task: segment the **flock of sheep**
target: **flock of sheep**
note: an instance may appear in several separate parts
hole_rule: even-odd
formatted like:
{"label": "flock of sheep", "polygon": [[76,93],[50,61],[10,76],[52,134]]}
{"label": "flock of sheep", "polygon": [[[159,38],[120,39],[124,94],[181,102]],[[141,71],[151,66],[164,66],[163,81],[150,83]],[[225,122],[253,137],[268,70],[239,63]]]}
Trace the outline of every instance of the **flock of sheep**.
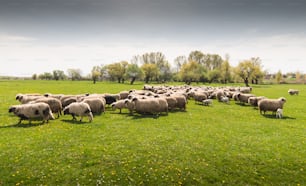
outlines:
{"label": "flock of sheep", "polygon": [[[212,105],[214,99],[228,104],[232,100],[245,104],[249,104],[258,108],[261,114],[265,114],[268,110],[275,114],[277,118],[282,118],[283,112],[283,106],[286,100],[283,96],[277,99],[269,99],[263,96],[256,96],[251,93],[252,87],[219,87],[197,86],[155,86],[145,85],[142,90],[138,90],[122,91],[117,94],[85,94],[75,95],[53,94],[48,93],[44,94],[17,94],[16,99],[22,104],[10,106],[9,111],[13,113],[20,118],[19,123],[23,120],[42,120],[44,122],[55,119],[53,114],[57,114],[58,119],[63,112],[64,115],[68,114],[72,115],[72,120],[77,120],[76,116],[80,116],[80,122],[86,115],[91,123],[93,119],[94,115],[102,114],[106,111],[106,107],[110,107],[114,110],[118,109],[120,110],[125,109],[129,110],[130,114],[136,113],[143,114],[152,114],[156,116],[162,113],[168,114],[168,111],[177,110],[185,111],[188,100],[194,99],[196,103],[206,106]],[[291,89],[287,92],[291,95],[298,95],[300,91]]]}

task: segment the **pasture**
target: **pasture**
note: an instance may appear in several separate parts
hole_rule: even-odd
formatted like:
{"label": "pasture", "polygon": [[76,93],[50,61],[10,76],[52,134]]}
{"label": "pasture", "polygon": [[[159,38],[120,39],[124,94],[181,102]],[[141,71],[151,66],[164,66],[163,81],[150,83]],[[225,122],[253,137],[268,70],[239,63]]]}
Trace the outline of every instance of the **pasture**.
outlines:
{"label": "pasture", "polygon": [[[190,99],[185,112],[177,111],[155,118],[149,115],[144,116],[138,115],[130,116],[127,109],[121,114],[108,108],[105,114],[95,116],[92,123],[87,123],[88,119],[84,117],[83,122],[71,122],[72,117],[67,115],[61,117],[46,124],[39,122],[17,124],[19,119],[8,112],[9,105],[19,104],[15,99],[16,93],[59,93],[70,94],[93,93],[117,93],[122,90],[140,89],[144,86],[141,82],[134,85],[105,82],[98,82],[94,84],[88,81],[75,82],[67,81],[0,81],[0,185],[306,185],[306,147],[305,143],[306,131],[306,85],[259,85],[253,86],[253,93],[258,96],[263,95],[270,98],[286,97],[287,101],[284,107],[284,119],[277,119],[269,112],[266,116],[260,115],[258,110],[248,105],[243,106],[231,101],[229,105],[214,100],[213,106],[206,107],[196,104]],[[290,88],[300,89],[300,96],[290,96],[286,91]]]}

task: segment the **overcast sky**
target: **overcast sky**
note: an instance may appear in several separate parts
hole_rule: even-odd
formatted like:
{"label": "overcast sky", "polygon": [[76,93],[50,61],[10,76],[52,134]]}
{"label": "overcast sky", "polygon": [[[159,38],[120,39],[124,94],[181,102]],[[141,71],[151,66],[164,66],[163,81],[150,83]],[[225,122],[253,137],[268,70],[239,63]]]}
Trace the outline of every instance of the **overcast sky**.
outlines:
{"label": "overcast sky", "polygon": [[187,55],[194,50],[199,50],[205,53],[218,54],[223,57],[229,53],[231,66],[236,66],[240,61],[254,57],[260,57],[265,70],[273,73],[281,69],[282,73],[299,71],[306,73],[306,0],[300,0],[148,0],[13,0],[0,0],[0,75],[30,76],[35,73],[51,72],[58,69],[67,72],[67,68],[78,68],[82,70],[83,76],[89,74],[93,66],[112,63],[124,60],[130,61],[134,55],[140,55],[147,52],[163,52],[171,64],[176,56]]}

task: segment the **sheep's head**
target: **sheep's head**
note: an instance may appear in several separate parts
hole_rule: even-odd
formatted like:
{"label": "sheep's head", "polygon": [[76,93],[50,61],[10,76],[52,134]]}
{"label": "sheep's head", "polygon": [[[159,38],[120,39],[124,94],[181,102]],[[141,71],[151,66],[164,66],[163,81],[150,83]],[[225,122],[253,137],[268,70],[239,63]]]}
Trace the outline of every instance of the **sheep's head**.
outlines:
{"label": "sheep's head", "polygon": [[64,115],[70,114],[69,107],[65,107],[63,111],[64,113]]}
{"label": "sheep's head", "polygon": [[17,109],[15,106],[11,106],[9,109],[9,113],[14,112],[14,114]]}
{"label": "sheep's head", "polygon": [[284,103],[286,102],[286,98],[282,97],[280,97],[279,100]]}

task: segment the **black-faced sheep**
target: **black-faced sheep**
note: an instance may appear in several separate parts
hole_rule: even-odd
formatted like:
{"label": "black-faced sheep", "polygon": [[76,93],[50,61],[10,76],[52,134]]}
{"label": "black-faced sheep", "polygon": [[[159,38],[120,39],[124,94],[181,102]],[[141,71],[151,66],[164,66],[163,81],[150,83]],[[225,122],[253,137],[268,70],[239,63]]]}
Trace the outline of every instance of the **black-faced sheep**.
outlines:
{"label": "black-faced sheep", "polygon": [[261,114],[262,114],[263,111],[264,115],[266,111],[272,111],[274,114],[279,108],[282,109],[283,109],[283,106],[286,101],[287,100],[283,97],[278,98],[280,99],[263,99],[258,102],[258,107]]}
{"label": "black-faced sheep", "polygon": [[54,119],[54,117],[48,104],[44,103],[34,103],[32,104],[28,104],[16,105],[12,106],[9,108],[9,112],[12,112],[17,116],[20,118],[18,125],[19,124],[23,121],[21,120],[29,120],[29,123],[31,123],[31,120],[42,120],[43,122],[47,121],[47,124],[50,119]]}
{"label": "black-faced sheep", "polygon": [[64,108],[63,113],[64,111],[64,115],[69,114],[71,114],[73,118],[73,120],[76,120],[76,117],[74,116],[81,116],[80,121],[82,121],[83,117],[84,116],[88,116],[90,123],[93,119],[93,116],[89,105],[87,103],[81,102],[74,102]]}
{"label": "black-faced sheep", "polygon": [[288,92],[290,95],[298,95],[299,94],[299,90],[293,89],[289,89]]}

